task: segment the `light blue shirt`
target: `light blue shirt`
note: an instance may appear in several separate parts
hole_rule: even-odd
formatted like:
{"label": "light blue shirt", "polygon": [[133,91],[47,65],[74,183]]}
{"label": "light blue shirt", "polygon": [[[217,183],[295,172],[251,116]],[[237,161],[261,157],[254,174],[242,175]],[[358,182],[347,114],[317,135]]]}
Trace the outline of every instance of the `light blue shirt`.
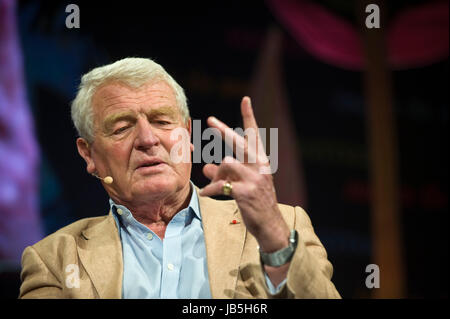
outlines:
{"label": "light blue shirt", "polygon": [[[197,192],[191,182],[192,195],[188,207],[177,213],[167,225],[164,240],[160,239],[155,233],[135,219],[130,211],[124,206],[115,204],[110,198],[110,206],[118,228],[122,245],[123,263],[122,297],[135,299],[154,298],[173,299],[177,298],[188,299],[207,299],[211,298],[206,256],[206,249]],[[285,280],[275,288],[265,273],[266,284],[272,294],[278,292],[286,282]]]}
{"label": "light blue shirt", "polygon": [[174,216],[167,226],[163,241],[153,232],[135,219],[127,208],[121,205],[116,205],[110,198],[110,204],[119,229],[123,253],[123,271],[122,298],[181,298],[185,299],[198,298],[211,298],[206,257],[206,250],[200,212],[197,195],[194,186],[189,205]]}

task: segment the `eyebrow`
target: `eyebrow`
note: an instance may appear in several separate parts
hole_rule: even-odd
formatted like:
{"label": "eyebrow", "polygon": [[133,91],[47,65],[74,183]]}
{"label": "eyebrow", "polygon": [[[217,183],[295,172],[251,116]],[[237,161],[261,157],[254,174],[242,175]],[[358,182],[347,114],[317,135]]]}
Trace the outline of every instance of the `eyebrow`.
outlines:
{"label": "eyebrow", "polygon": [[160,108],[149,110],[151,111],[147,113],[147,117],[150,119],[160,116],[167,116],[174,120],[177,118],[177,109],[171,106],[161,106],[163,107],[158,107]]}
{"label": "eyebrow", "polygon": [[[103,130],[106,132],[110,132],[113,128],[114,124],[120,121],[127,121],[132,123],[136,122],[136,113],[132,111],[125,111],[123,112],[115,113],[107,116],[103,122]],[[175,108],[171,106],[163,106],[156,109],[151,109],[146,115],[149,120],[156,118],[160,116],[168,116],[170,119],[175,120],[177,119],[177,112]]]}

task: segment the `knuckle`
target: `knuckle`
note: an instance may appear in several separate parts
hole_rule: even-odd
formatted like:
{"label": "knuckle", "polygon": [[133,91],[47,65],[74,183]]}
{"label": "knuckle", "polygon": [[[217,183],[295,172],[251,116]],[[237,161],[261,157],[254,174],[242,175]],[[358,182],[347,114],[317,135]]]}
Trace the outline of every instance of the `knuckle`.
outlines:
{"label": "knuckle", "polygon": [[226,164],[230,164],[234,162],[234,158],[230,156],[225,156],[222,162],[222,163]]}
{"label": "knuckle", "polygon": [[250,183],[247,189],[247,195],[250,196],[254,196],[256,193],[258,189],[258,188],[257,184],[253,183]]}

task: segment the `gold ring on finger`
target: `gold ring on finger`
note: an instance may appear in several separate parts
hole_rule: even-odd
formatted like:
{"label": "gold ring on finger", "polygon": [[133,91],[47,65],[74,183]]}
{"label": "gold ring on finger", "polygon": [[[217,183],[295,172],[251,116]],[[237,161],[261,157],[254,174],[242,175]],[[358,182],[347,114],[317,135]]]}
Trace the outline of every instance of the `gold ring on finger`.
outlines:
{"label": "gold ring on finger", "polygon": [[222,188],[223,192],[224,195],[226,196],[230,196],[232,191],[232,185],[229,181],[225,182]]}

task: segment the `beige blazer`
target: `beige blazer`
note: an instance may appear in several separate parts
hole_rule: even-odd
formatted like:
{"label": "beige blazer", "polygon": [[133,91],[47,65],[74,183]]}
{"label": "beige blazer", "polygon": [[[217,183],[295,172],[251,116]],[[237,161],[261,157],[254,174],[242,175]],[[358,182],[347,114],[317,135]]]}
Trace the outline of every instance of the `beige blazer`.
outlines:
{"label": "beige blazer", "polygon": [[[276,295],[271,295],[266,285],[257,247],[257,241],[246,229],[235,201],[218,201],[208,197],[199,197],[205,240],[211,293],[213,298],[341,298],[330,279],[334,268],[327,259],[327,253],[314,231],[309,218],[303,209],[279,204],[283,216],[290,228],[295,228],[299,234],[299,242],[289,268],[286,286]],[[121,298],[122,292],[123,263],[121,243],[118,230],[113,216],[111,212],[106,216],[82,219],[59,230],[32,246],[27,247],[23,252],[21,277],[20,298]],[[67,284],[68,276],[74,276],[74,267],[79,269],[79,289]],[[233,220],[239,221],[234,225]]]}

